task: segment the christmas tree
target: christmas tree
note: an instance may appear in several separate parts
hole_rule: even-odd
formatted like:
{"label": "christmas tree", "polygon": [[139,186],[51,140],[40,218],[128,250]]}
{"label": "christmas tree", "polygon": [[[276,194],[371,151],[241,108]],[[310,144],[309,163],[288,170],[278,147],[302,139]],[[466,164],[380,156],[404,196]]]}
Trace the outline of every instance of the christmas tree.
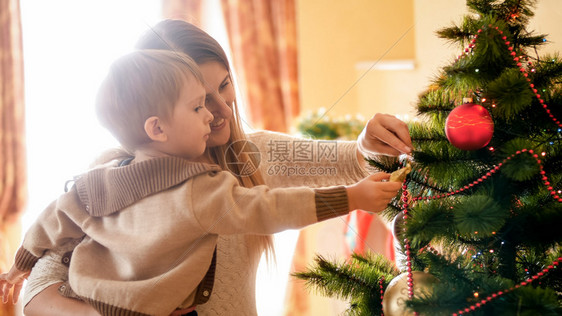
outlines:
{"label": "christmas tree", "polygon": [[525,28],[533,14],[535,0],[467,0],[470,13],[460,23],[437,31],[439,36],[460,45],[462,53],[442,69],[426,91],[420,95],[417,106],[419,121],[408,124],[416,150],[411,156],[398,159],[374,158],[368,161],[380,170],[391,172],[410,162],[412,170],[404,182],[402,193],[382,214],[394,220],[394,232],[401,257],[395,264],[376,254],[354,255],[348,262],[337,262],[318,257],[308,271],[294,274],[312,288],[326,295],[350,300],[349,315],[473,315],[562,315],[562,227],[562,60],[557,56],[538,56],[536,47],[549,43],[545,35],[535,34]]}

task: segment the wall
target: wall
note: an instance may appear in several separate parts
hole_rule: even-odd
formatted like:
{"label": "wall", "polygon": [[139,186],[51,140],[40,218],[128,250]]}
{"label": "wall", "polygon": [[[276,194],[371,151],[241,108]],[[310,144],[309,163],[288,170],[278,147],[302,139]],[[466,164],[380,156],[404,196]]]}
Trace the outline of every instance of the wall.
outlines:
{"label": "wall", "polygon": [[[403,0],[395,1],[367,0],[337,1],[297,0],[301,99],[302,111],[305,112],[323,107],[327,109],[334,105],[329,114],[335,117],[359,113],[367,117],[379,112],[413,116],[417,97],[427,86],[440,67],[449,63],[459,53],[459,49],[434,35],[436,30],[461,20],[462,15],[466,13],[465,0]],[[537,33],[548,33],[551,43],[540,50],[541,53],[562,51],[562,30],[559,26],[562,15],[562,0],[543,0],[538,2],[534,17],[529,28]],[[396,66],[396,60],[400,69],[413,65],[413,69],[379,70],[390,64]]]}
{"label": "wall", "polygon": [[387,52],[397,41],[413,22],[413,0],[398,0],[394,1],[372,0],[329,1],[323,0],[297,0],[297,14],[299,45],[299,60],[301,104],[304,111],[323,107],[330,110],[330,115],[341,115],[359,112],[357,90],[353,86],[358,79],[355,72],[355,64],[361,61],[382,58],[401,59],[414,57],[414,32],[410,32],[391,49]]}

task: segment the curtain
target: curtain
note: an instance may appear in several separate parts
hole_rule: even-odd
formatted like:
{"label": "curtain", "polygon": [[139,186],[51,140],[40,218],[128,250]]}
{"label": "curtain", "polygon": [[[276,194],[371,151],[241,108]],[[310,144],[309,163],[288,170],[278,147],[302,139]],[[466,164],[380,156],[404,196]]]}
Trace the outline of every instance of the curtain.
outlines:
{"label": "curtain", "polygon": [[164,18],[174,19],[178,19],[186,21],[191,23],[197,26],[201,27],[202,13],[202,0],[162,0],[162,14]]}
{"label": "curtain", "polygon": [[292,119],[298,115],[299,111],[296,23],[295,0],[272,0],[268,1],[256,0],[222,0],[222,7],[232,53],[234,65],[244,97],[251,121],[255,124],[254,128],[285,132],[289,129]]}
{"label": "curtain", "polygon": [[[0,127],[0,269],[5,272],[11,267],[15,251],[20,242],[21,228],[19,218],[24,209],[26,201],[26,174],[24,109],[23,64],[21,24],[19,0],[0,0]],[[15,306],[2,304],[0,310],[2,315],[13,315]]]}

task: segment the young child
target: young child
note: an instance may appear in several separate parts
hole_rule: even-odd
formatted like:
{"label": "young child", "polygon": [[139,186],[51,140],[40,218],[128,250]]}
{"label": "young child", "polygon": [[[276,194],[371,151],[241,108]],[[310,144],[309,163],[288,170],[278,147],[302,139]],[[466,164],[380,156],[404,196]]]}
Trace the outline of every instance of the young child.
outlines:
{"label": "young child", "polygon": [[266,186],[242,187],[234,176],[215,165],[199,162],[205,150],[213,116],[205,107],[205,90],[197,66],[188,56],[172,51],[146,50],[131,53],[117,60],[112,66],[99,92],[96,107],[100,121],[120,142],[124,148],[135,153],[135,158],[125,163],[113,161],[95,168],[75,178],[73,187],[50,205],[39,217],[26,234],[22,246],[17,252],[14,265],[8,273],[0,275],[0,290],[5,302],[13,285],[16,298],[26,276],[45,251],[81,239],[73,254],[69,271],[69,283],[74,292],[104,315],[167,315],[178,309],[193,307],[208,300],[213,287],[217,238],[219,234],[272,234],[286,229],[302,227],[320,221],[343,215],[354,209],[381,211],[380,200],[389,202],[402,185],[397,182],[379,182],[388,175],[375,174],[353,185],[318,189],[298,188],[270,189]]}

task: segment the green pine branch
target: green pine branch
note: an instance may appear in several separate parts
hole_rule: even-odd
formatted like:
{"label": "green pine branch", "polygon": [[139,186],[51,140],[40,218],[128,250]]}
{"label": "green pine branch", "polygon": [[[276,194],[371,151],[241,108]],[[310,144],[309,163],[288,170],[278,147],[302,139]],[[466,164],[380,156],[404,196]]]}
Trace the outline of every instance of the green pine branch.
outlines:
{"label": "green pine branch", "polygon": [[347,312],[350,315],[370,315],[381,314],[382,310],[382,301],[380,298],[380,290],[381,282],[384,289],[398,273],[393,264],[381,255],[375,254],[362,255],[353,254],[351,262],[343,262],[335,263],[330,261],[319,255],[316,256],[314,265],[309,268],[307,272],[298,272],[291,275],[297,278],[306,281],[307,288],[317,291],[322,295],[339,298],[350,301],[350,306]]}

